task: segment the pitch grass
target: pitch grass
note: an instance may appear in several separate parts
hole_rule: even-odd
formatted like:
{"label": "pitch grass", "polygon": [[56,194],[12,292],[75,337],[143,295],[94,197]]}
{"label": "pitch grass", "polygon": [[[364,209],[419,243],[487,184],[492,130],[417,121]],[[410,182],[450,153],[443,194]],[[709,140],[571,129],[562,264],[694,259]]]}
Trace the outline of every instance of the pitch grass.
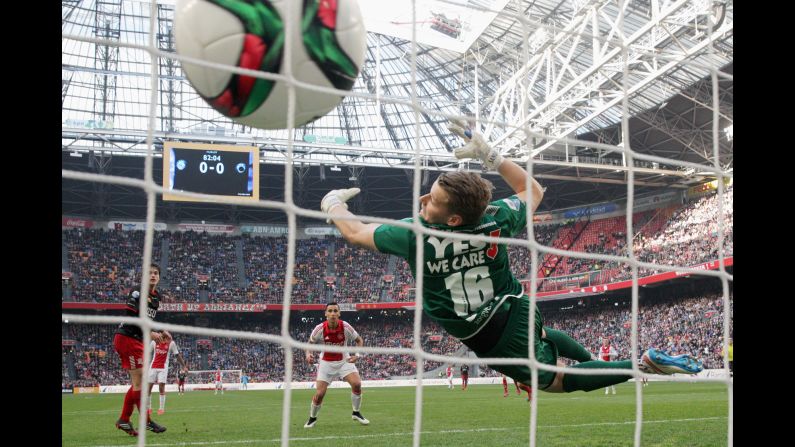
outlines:
{"label": "pitch grass", "polygon": [[[280,446],[283,391],[228,391],[223,395],[214,395],[212,391],[192,391],[182,396],[169,392],[165,414],[153,419],[169,429],[163,434],[146,433],[147,446]],[[452,392],[445,386],[424,387],[421,444],[425,446],[485,447],[529,446],[529,405],[524,394],[518,397],[511,383],[509,397],[503,398],[502,385],[474,385],[464,392],[457,386]],[[372,422],[368,427],[351,420],[350,390],[345,388],[328,390],[315,428],[304,429],[313,390],[293,390],[290,420],[290,446],[411,446],[414,420],[415,387],[365,388],[361,412]],[[617,395],[605,395],[602,390],[564,394],[541,393],[538,405],[537,446],[633,446],[635,423],[635,384],[627,383],[617,386]],[[642,446],[727,446],[728,393],[725,384],[651,383],[643,392]],[[124,398],[122,394],[101,395],[64,395],[62,401],[62,446],[103,446],[134,445],[136,440],[114,427]],[[157,409],[157,395],[155,391],[153,406]],[[137,422],[137,410],[132,421]]]}

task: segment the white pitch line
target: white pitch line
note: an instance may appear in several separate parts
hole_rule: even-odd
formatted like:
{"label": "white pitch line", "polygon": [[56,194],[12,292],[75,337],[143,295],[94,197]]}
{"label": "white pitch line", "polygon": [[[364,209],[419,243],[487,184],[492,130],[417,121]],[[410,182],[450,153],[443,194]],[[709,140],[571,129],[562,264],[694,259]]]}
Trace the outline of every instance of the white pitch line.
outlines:
{"label": "white pitch line", "polygon": [[[180,446],[201,446],[220,445],[266,443],[281,443],[281,438],[274,439],[262,439],[215,441],[203,441],[172,443],[146,443],[147,446],[157,447]],[[508,431],[515,430],[519,427],[495,428],[465,429],[430,431],[421,431],[420,434],[440,434]],[[634,425],[637,421],[631,421],[576,424],[548,425],[540,425],[539,428],[556,428],[625,425]],[[644,424],[657,423],[686,422],[726,419],[726,415],[716,417],[694,418],[655,420],[643,420]],[[395,433],[386,433],[363,435],[346,435],[345,439],[357,439],[413,435],[413,432],[399,432]],[[339,435],[334,436],[312,437],[298,437],[290,438],[289,442],[302,441],[339,440]],[[130,444],[114,444],[112,445],[88,445],[80,447],[117,447]]]}

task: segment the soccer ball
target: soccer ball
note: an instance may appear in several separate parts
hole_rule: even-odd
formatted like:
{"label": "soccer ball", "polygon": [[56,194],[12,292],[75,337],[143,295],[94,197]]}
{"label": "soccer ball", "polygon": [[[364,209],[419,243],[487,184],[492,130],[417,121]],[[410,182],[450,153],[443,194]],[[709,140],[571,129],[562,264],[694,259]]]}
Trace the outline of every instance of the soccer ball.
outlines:
{"label": "soccer ball", "polygon": [[[296,79],[309,84],[344,90],[351,90],[363,63],[366,46],[366,32],[359,7],[355,0],[178,0],[175,8],[174,31],[177,54],[217,63],[284,75],[285,39],[290,38],[292,75]],[[244,125],[266,129],[286,128],[287,124],[287,85],[282,82],[252,77],[182,62],[182,67],[189,81],[203,99],[220,113]],[[296,87],[295,126],[299,126],[321,117],[338,105],[343,97]],[[294,2],[295,23],[289,36],[284,35],[289,2]]]}

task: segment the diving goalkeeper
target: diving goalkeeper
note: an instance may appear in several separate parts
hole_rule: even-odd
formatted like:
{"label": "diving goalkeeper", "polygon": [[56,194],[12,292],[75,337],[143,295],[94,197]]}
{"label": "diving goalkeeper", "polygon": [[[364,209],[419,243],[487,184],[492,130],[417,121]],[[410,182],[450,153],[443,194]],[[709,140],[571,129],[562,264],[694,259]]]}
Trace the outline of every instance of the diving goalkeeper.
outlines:
{"label": "diving goalkeeper", "polygon": [[[422,266],[423,282],[423,308],[426,314],[480,357],[503,357],[527,359],[529,329],[534,331],[535,358],[546,365],[556,365],[559,356],[579,361],[572,369],[633,369],[633,360],[605,362],[593,360],[590,352],[564,332],[544,326],[542,314],[536,309],[533,327],[528,326],[530,302],[520,283],[511,273],[505,244],[431,235],[422,235],[424,254]],[[514,237],[527,225],[527,206],[535,211],[543,198],[544,190],[524,169],[489,146],[479,134],[470,132],[463,121],[452,120],[448,128],[465,141],[465,145],[453,152],[458,159],[478,159],[486,169],[496,170],[515,194],[492,202],[492,183],[474,172],[442,172],[427,194],[420,196],[420,224],[426,228],[458,234],[498,237]],[[398,256],[408,261],[412,274],[416,275],[416,239],[413,230],[388,224],[366,224],[356,219],[344,220],[339,217],[355,217],[347,208],[346,202],[360,192],[359,188],[332,190],[322,199],[321,206],[348,242],[375,251]],[[624,374],[578,375],[538,370],[538,388],[548,392],[592,391],[627,381],[632,376]],[[655,349],[648,349],[642,356],[640,368],[645,373],[668,374],[678,373],[695,374],[702,370],[701,362],[689,355],[672,356]],[[527,385],[531,384],[530,368],[526,365],[488,365],[493,369]],[[412,217],[402,222],[413,223]]]}

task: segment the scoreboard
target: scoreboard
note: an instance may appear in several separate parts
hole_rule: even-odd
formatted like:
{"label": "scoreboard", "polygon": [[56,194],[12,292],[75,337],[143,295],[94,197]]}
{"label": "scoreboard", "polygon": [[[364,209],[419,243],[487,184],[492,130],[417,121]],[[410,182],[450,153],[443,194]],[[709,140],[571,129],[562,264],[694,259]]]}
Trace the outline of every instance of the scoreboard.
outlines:
{"label": "scoreboard", "polygon": [[187,143],[169,141],[164,143],[163,156],[163,186],[166,191],[163,195],[163,200],[182,201],[212,201],[170,194],[169,191],[182,191],[200,193],[222,197],[245,198],[254,201],[259,201],[259,149],[254,146],[245,146]]}

